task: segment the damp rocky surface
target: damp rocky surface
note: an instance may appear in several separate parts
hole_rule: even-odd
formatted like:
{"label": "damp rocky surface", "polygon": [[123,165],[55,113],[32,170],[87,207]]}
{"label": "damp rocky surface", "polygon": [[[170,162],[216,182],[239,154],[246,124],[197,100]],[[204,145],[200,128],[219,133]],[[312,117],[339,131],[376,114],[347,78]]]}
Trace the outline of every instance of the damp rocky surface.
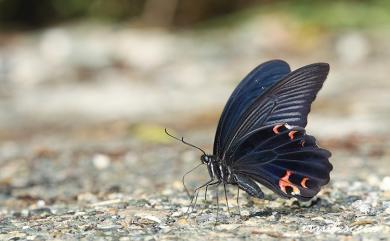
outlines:
{"label": "damp rocky surface", "polygon": [[[181,182],[181,176],[199,162],[199,153],[163,137],[157,141],[146,141],[133,127],[118,123],[103,126],[86,129],[78,128],[69,131],[52,133],[46,130],[44,137],[32,137],[22,142],[9,142],[1,146],[0,201],[0,240],[44,240],[48,239],[119,240],[237,240],[241,239],[256,240],[273,240],[277,239],[298,240],[318,239],[323,240],[339,239],[344,240],[387,240],[390,236],[390,157],[388,139],[366,142],[364,138],[351,137],[343,141],[323,138],[323,145],[332,150],[333,154],[331,161],[335,166],[330,184],[325,187],[316,198],[308,202],[281,199],[268,191],[264,200],[253,199],[240,191],[238,210],[236,199],[237,195],[235,187],[228,188],[228,211],[223,191],[219,189],[219,210],[216,201],[216,190],[211,188],[204,201],[204,192],[200,193],[195,210],[188,210],[190,202]],[[187,186],[191,189],[207,180],[206,170],[202,167],[189,175],[186,180]],[[196,142],[206,142],[205,133],[213,132],[210,127],[187,133]]]}

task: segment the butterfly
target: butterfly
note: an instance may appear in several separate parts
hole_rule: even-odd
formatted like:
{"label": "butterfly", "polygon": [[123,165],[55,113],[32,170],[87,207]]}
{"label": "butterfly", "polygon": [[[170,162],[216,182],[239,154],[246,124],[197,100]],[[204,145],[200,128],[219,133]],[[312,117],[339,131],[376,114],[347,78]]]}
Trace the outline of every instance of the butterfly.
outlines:
{"label": "butterfly", "polygon": [[307,65],[292,72],[287,62],[280,60],[272,60],[259,65],[242,80],[233,92],[228,100],[220,118],[216,131],[212,155],[208,155],[201,149],[180,139],[185,143],[201,150],[204,154],[200,157],[202,165],[207,165],[210,180],[196,189],[213,185],[233,185],[244,191],[251,196],[262,199],[264,194],[258,184],[259,183],[268,188],[283,198],[296,198],[303,201],[312,199],[330,179],[330,173],[333,168],[329,160],[331,153],[327,150],[319,147],[314,137],[306,133],[307,117],[311,107],[329,72],[329,65],[325,63],[318,63]]}

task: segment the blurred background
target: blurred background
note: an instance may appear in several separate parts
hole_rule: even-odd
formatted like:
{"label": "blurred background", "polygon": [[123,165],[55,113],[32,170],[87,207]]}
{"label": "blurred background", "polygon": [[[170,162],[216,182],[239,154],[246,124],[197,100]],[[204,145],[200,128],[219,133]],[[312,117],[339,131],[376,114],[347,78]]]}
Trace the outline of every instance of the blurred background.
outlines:
{"label": "blurred background", "polygon": [[199,153],[169,139],[163,132],[164,127],[211,152],[214,134],[220,113],[230,94],[241,79],[258,64],[274,58],[286,60],[293,69],[315,62],[329,62],[331,72],[312,109],[308,125],[309,133],[316,135],[322,145],[333,151],[334,177],[339,180],[351,178],[366,181],[369,172],[379,174],[369,180],[380,183],[389,171],[390,73],[390,1],[384,0],[317,1],[241,0],[224,1],[160,0],[43,0],[38,2],[19,0],[0,0],[0,169],[1,202],[13,208],[36,205],[36,200],[43,200],[47,203],[87,202],[102,198],[108,193],[127,193],[139,197],[158,190],[166,194],[183,192],[180,179],[184,171],[198,163]]}

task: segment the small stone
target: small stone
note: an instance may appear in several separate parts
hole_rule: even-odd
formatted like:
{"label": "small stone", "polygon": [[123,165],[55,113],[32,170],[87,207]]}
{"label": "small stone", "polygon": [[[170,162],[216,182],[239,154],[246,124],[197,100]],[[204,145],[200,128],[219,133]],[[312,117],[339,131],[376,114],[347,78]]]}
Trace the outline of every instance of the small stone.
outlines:
{"label": "small stone", "polygon": [[375,223],[373,220],[365,219],[361,220],[358,220],[352,223],[351,225],[352,227],[357,226],[361,226]]}
{"label": "small stone", "polygon": [[36,209],[30,210],[30,214],[33,216],[39,216],[44,217],[49,216],[53,214],[50,208],[38,208]]}
{"label": "small stone", "polygon": [[379,177],[377,176],[369,176],[368,178],[367,176],[367,181],[370,185],[375,186],[377,186],[381,182]]}
{"label": "small stone", "polygon": [[385,176],[387,177],[384,177],[380,185],[380,189],[384,191],[390,191],[390,176]]}
{"label": "small stone", "polygon": [[268,217],[268,220],[273,221],[277,221],[281,218],[281,214],[279,214],[279,213],[275,211],[276,212],[272,212],[272,215]]}
{"label": "small stone", "polygon": [[100,170],[105,169],[110,165],[110,161],[111,162],[109,157],[105,155],[101,154],[96,154],[93,159],[93,163],[95,167],[96,168]]}
{"label": "small stone", "polygon": [[175,222],[179,225],[188,225],[189,224],[187,220],[187,218],[181,218],[179,219]]}
{"label": "small stone", "polygon": [[388,214],[389,216],[390,214],[390,208],[386,208],[384,211],[384,213]]}
{"label": "small stone", "polygon": [[37,201],[36,205],[38,205],[36,206],[40,208],[45,206],[45,201],[43,200],[38,200],[40,201]]}
{"label": "small stone", "polygon": [[154,223],[159,223],[163,222],[157,217],[152,215],[147,215],[138,213],[136,214],[135,215],[135,216],[145,220],[148,220],[147,223],[150,223],[150,221]]}
{"label": "small stone", "polygon": [[180,211],[176,211],[171,214],[172,217],[178,217],[183,215],[183,212],[179,210]]}
{"label": "small stone", "polygon": [[353,202],[351,206],[356,209],[360,211],[360,212],[364,214],[368,214],[370,213],[372,209],[371,205],[369,205],[369,204],[362,201],[363,200],[358,200],[354,202]]}
{"label": "small stone", "polygon": [[24,208],[21,212],[21,216],[24,217],[28,217],[30,214],[29,210],[25,209]]}
{"label": "small stone", "polygon": [[172,189],[168,188],[167,188],[163,190],[162,193],[164,195],[169,196],[167,195],[172,195],[174,192]]}
{"label": "small stone", "polygon": [[124,201],[121,199],[112,199],[114,200],[109,200],[98,202],[92,204],[90,205],[94,207],[103,206],[110,206],[116,204],[122,203]]}
{"label": "small stone", "polygon": [[249,214],[250,214],[248,210],[241,210],[241,216],[249,216]]}
{"label": "small stone", "polygon": [[312,221],[324,221],[324,218],[320,216],[315,217],[311,218]]}
{"label": "small stone", "polygon": [[386,210],[386,208],[390,208],[390,201],[384,201],[383,200],[382,205]]}

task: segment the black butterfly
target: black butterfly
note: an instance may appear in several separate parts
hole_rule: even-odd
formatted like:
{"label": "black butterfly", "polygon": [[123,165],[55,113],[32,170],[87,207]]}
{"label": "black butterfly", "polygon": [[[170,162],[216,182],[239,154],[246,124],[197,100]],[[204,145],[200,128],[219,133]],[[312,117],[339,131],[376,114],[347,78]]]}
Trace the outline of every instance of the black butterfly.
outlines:
{"label": "black butterfly", "polygon": [[307,117],[311,105],[322,86],[329,71],[329,65],[325,63],[319,63],[308,65],[291,72],[289,65],[281,60],[272,60],[259,65],[242,80],[230,97],[221,115],[215,136],[213,154],[207,156],[205,152],[201,157],[201,163],[207,164],[210,180],[199,188],[212,185],[227,184],[236,185],[250,195],[257,198],[263,198],[264,194],[256,182],[264,185],[282,197],[287,198],[295,197],[300,200],[309,200],[317,194],[322,186],[328,183],[330,179],[329,174],[333,167],[329,161],[330,152],[318,146],[314,137],[306,134],[304,127],[307,123]]}

